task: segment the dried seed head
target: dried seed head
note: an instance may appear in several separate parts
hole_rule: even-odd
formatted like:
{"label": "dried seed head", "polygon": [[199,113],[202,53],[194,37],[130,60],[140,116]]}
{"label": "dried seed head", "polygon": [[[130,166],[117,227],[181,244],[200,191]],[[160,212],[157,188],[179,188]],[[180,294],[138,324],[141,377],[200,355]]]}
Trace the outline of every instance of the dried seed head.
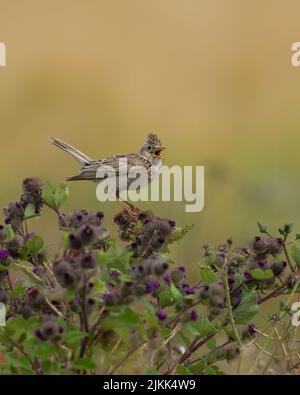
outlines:
{"label": "dried seed head", "polygon": [[83,255],[80,261],[81,267],[85,269],[94,269],[97,265],[97,261],[96,257],[95,252],[91,252]]}

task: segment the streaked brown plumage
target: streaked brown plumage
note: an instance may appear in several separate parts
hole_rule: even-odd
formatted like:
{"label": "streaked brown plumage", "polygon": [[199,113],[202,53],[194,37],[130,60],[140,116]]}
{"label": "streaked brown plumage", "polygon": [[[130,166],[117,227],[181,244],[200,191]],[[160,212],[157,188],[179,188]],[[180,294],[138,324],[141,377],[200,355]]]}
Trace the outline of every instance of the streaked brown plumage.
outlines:
{"label": "streaked brown plumage", "polygon": [[146,138],[143,145],[138,153],[128,154],[119,154],[106,158],[98,160],[92,159],[75,148],[64,142],[56,138],[50,138],[50,141],[56,146],[73,156],[82,166],[79,174],[67,178],[67,181],[83,180],[98,181],[102,179],[97,177],[97,172],[100,167],[110,166],[114,169],[117,177],[124,174],[125,170],[123,171],[122,159],[127,159],[127,169],[126,167],[127,175],[132,166],[137,167],[141,166],[147,170],[148,175],[150,175],[152,167],[159,168],[162,163],[160,153],[165,148],[156,134],[149,133]]}

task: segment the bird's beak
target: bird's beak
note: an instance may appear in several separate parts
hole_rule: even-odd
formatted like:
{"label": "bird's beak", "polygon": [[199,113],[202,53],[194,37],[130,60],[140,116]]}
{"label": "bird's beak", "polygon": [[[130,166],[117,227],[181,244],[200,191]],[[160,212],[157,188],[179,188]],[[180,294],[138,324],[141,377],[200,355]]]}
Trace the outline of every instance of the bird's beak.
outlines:
{"label": "bird's beak", "polygon": [[161,151],[165,150],[167,148],[164,146],[162,146],[158,148],[155,152],[155,156],[161,158],[161,154],[160,156]]}

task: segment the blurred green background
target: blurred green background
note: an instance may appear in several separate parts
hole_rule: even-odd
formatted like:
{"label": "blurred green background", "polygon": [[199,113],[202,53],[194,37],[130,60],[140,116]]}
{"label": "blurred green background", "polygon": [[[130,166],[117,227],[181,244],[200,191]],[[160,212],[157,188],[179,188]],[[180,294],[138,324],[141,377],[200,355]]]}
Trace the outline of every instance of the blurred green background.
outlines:
{"label": "blurred green background", "polygon": [[[202,242],[220,243],[230,236],[238,243],[246,243],[256,232],[256,220],[260,221],[275,229],[287,221],[293,221],[300,232],[299,200],[300,90],[300,69],[291,65],[291,46],[294,41],[300,41],[299,20],[300,5],[298,1],[178,0],[74,0],[28,1],[0,0],[0,40],[7,46],[7,68],[0,68],[1,193],[0,198],[1,207],[19,196],[22,178],[33,175],[57,184],[65,177],[77,173],[78,167],[75,161],[49,144],[48,135],[59,137],[95,158],[101,158],[112,154],[137,151],[149,131],[157,132],[168,149],[164,154],[166,165],[205,165],[205,210],[196,214],[186,214],[182,203],[153,203],[145,206],[161,215],[173,217],[178,224],[195,223],[195,228],[182,244],[173,248],[173,254],[179,263],[192,265],[200,261]],[[114,232],[112,216],[119,208],[116,203],[97,203],[94,183],[70,183],[70,199],[64,210],[80,208],[105,210],[107,226]],[[31,227],[44,235],[53,251],[60,237],[52,231],[57,220],[47,210],[41,219],[32,222]]]}

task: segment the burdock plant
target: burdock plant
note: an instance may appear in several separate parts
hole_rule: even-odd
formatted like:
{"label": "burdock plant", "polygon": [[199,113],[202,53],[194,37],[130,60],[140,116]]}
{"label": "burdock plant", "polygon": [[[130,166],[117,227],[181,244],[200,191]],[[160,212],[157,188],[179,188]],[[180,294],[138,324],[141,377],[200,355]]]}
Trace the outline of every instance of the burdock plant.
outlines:
{"label": "burdock plant", "polygon": [[[217,374],[232,373],[235,365],[240,372],[245,368],[255,373],[284,371],[293,373],[299,365],[299,355],[290,317],[290,304],[299,289],[300,250],[297,246],[299,235],[291,239],[292,224],[283,225],[276,236],[270,234],[266,226],[259,224],[260,234],[255,236],[248,247],[235,248],[231,239],[216,248],[206,244],[197,277],[191,278],[185,266],[175,264],[169,256],[170,245],[181,240],[190,230],[191,226],[178,227],[172,219],[158,217],[151,212],[120,212],[113,220],[118,229],[120,242],[111,238],[105,226],[103,213],[80,210],[67,214],[60,210],[68,197],[68,189],[62,184],[57,189],[48,183],[44,185],[37,178],[27,178],[23,183],[23,193],[19,200],[10,204],[3,210],[4,218],[0,230],[0,302],[6,306],[6,325],[0,328],[1,372],[15,374],[103,374],[126,373],[149,374]],[[61,235],[61,245],[54,256],[49,256],[44,240],[32,231],[30,220],[40,215],[47,207],[58,217],[58,230]],[[279,297],[277,308],[273,303],[269,322],[259,319],[261,305]],[[256,350],[256,358],[249,368],[243,358],[249,348]]]}

